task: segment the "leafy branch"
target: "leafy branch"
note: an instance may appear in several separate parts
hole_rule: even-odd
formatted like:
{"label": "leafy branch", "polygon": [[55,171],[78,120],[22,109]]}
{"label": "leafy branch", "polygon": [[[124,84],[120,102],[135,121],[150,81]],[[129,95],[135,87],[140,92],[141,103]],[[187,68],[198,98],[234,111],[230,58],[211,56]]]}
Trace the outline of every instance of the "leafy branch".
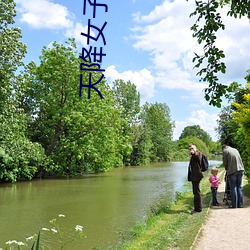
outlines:
{"label": "leafy branch", "polygon": [[219,84],[218,73],[226,74],[226,66],[223,60],[225,57],[223,50],[219,49],[215,44],[217,38],[216,33],[220,30],[224,30],[225,26],[222,21],[221,15],[217,8],[222,7],[231,3],[230,11],[227,14],[236,18],[240,18],[246,15],[250,18],[250,6],[248,0],[239,1],[235,0],[225,0],[219,1],[213,0],[209,0],[205,1],[196,1],[196,8],[194,12],[190,14],[190,17],[197,16],[196,22],[192,25],[191,30],[193,31],[193,35],[197,40],[199,44],[205,43],[203,47],[203,54],[201,55],[195,54],[193,61],[195,64],[194,68],[200,69],[197,75],[200,76],[200,80],[208,83],[209,84],[205,91],[205,99],[210,102],[208,103],[214,106],[221,107],[221,103],[222,101],[221,97],[231,90],[227,85],[220,83]]}

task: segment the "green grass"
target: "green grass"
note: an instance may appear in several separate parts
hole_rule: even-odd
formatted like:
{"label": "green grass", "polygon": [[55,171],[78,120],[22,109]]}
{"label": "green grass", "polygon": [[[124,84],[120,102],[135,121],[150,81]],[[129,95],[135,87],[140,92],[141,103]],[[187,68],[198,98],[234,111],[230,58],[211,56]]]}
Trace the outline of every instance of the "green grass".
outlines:
{"label": "green grass", "polygon": [[176,249],[190,249],[197,235],[200,228],[206,219],[211,200],[210,184],[207,177],[201,181],[201,187],[203,208],[203,212],[192,215],[189,214],[193,207],[193,195],[191,191],[191,186],[190,182],[185,188],[185,191],[181,193],[177,193],[175,199],[171,205],[164,205],[164,202],[155,207],[151,209],[151,213],[145,222],[141,222],[134,227],[124,241],[117,246],[109,249],[124,250],[148,250],[155,249],[153,250]]}
{"label": "green grass", "polygon": [[243,191],[244,195],[247,195],[245,196],[250,197],[250,183],[249,182],[245,177],[244,182]]}

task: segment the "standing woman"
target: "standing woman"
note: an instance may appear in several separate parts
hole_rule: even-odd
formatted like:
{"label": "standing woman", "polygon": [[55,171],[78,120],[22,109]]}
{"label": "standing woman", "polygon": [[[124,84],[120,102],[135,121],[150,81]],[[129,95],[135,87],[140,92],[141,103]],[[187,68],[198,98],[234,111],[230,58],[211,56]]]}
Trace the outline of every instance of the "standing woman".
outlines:
{"label": "standing woman", "polygon": [[189,144],[189,148],[191,155],[190,161],[188,169],[188,181],[190,181],[192,182],[192,186],[194,198],[194,208],[191,212],[191,214],[192,214],[203,211],[202,210],[202,206],[200,188],[200,182],[203,177],[202,171],[200,165],[201,167],[202,152],[198,151],[195,144]]}

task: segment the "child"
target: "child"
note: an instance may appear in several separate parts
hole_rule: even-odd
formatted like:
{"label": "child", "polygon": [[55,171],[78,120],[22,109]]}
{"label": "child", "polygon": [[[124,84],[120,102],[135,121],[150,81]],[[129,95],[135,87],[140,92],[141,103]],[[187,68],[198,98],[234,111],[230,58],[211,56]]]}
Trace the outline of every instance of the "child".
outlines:
{"label": "child", "polygon": [[218,185],[220,184],[219,180],[217,176],[218,172],[218,169],[216,168],[212,168],[211,171],[211,175],[209,179],[210,183],[211,183],[212,197],[212,205],[215,206],[219,206],[219,204],[217,200],[217,193]]}

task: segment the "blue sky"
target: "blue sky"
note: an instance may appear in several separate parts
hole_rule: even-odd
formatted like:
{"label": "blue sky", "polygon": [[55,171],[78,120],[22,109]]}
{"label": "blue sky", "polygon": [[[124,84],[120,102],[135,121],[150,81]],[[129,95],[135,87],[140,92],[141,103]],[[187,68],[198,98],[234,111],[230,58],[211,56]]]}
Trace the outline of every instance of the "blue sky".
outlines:
{"label": "blue sky", "polygon": [[[97,7],[95,20],[92,15],[93,8],[87,3],[87,13],[83,16],[83,6],[84,0],[16,0],[17,10],[16,25],[21,27],[23,36],[22,41],[28,45],[28,53],[24,61],[28,62],[32,60],[39,64],[39,58],[43,46],[50,46],[53,41],[63,42],[69,37],[74,37],[79,47],[79,53],[82,47],[87,47],[87,40],[80,34],[86,32],[89,18],[92,24],[101,28],[105,21],[107,24],[103,31],[106,41],[106,45],[93,41],[89,45],[98,47],[102,46],[105,54],[102,63],[107,81],[111,84],[116,79],[129,80],[136,85],[141,95],[141,104],[148,102],[153,103],[157,102],[166,103],[171,111],[171,118],[175,122],[174,139],[178,138],[184,127],[194,125],[199,125],[211,135],[213,139],[217,140],[214,129],[217,125],[218,114],[221,110],[211,106],[203,99],[205,84],[199,82],[192,64],[193,53],[202,51],[202,47],[197,45],[196,40],[192,36],[190,28],[195,19],[189,19],[189,15],[194,9],[194,1],[178,0],[97,0],[97,3],[105,4],[109,7],[106,13],[104,7]],[[250,24],[248,18],[236,19],[226,16],[227,9],[222,9],[221,14],[226,25],[226,30],[218,34],[218,46],[223,49],[226,55],[227,73],[219,78],[222,82],[227,84],[236,81],[245,84],[246,71],[250,68]],[[92,30],[94,36],[99,35],[96,31]]]}

